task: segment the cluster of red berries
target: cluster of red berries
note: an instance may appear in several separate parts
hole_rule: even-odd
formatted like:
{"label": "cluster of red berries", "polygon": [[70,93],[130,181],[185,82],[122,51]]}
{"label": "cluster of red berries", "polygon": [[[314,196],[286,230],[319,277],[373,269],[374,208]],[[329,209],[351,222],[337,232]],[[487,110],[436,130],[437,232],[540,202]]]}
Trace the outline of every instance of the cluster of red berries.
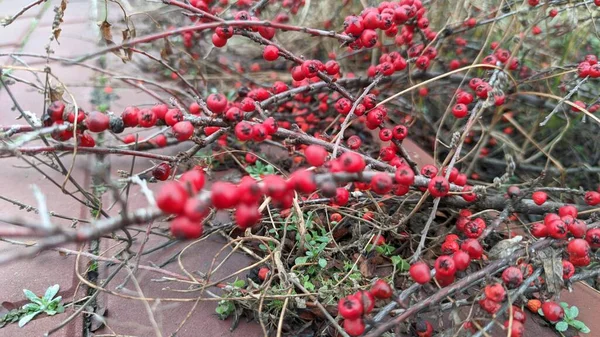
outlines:
{"label": "cluster of red berries", "polygon": [[[363,10],[360,15],[354,15],[346,17],[344,21],[344,33],[356,38],[356,40],[349,45],[351,49],[371,48],[379,44],[377,30],[382,30],[388,38],[395,38],[395,43],[399,46],[405,45],[412,46],[414,37],[419,35],[414,32],[418,29],[427,40],[433,40],[438,34],[429,28],[429,21],[426,16],[427,10],[422,4],[421,0],[402,0],[400,1],[387,1],[381,2],[377,8],[373,7],[368,7]],[[419,61],[415,62],[420,69],[426,69],[429,64],[429,58],[427,58],[425,67],[419,66]]]}
{"label": "cluster of red berries", "polygon": [[583,61],[579,63],[577,68],[579,77],[584,78],[589,76],[591,78],[596,78],[600,77],[600,65],[596,55],[589,54],[585,56]]}
{"label": "cluster of red berries", "polygon": [[393,296],[393,290],[389,284],[382,280],[376,280],[369,291],[359,291],[343,298],[338,303],[338,314],[344,318],[343,327],[346,332],[351,336],[360,336],[365,330],[365,323],[362,316],[369,314],[375,307],[376,299],[385,300]]}
{"label": "cluster of red berries", "polygon": [[572,236],[567,246],[567,252],[569,256],[569,262],[576,267],[587,266],[590,262],[590,258],[589,253],[591,248],[600,248],[600,229],[597,228],[587,229],[586,223],[582,220],[577,218],[578,213],[576,208],[571,205],[566,205],[559,208],[558,213],[548,213],[544,218],[543,222],[534,223],[530,228],[532,235],[539,238],[550,237],[555,239],[564,240],[570,235]]}
{"label": "cluster of red berries", "polygon": [[[457,272],[466,270],[469,266],[472,259],[480,259],[483,254],[483,249],[477,240],[473,239],[466,239],[460,245],[458,236],[454,234],[448,234],[442,246],[442,255],[437,258],[434,265],[435,271],[435,280],[442,286],[446,286],[454,282],[455,278]],[[409,267],[409,274],[414,281],[420,284],[428,283],[431,279],[431,272],[429,266],[424,262],[416,262]]]}
{"label": "cluster of red berries", "polygon": [[[95,146],[95,140],[89,135],[83,131],[86,130],[93,133],[97,133],[105,131],[109,129],[116,134],[122,133],[126,127],[140,127],[149,128],[161,124],[170,126],[174,137],[179,141],[184,141],[188,139],[193,135],[194,129],[193,125],[188,121],[184,121],[184,114],[178,109],[170,109],[164,104],[158,104],[149,109],[139,109],[136,107],[130,107],[126,108],[120,117],[109,115],[101,112],[95,111],[87,113],[79,108],[77,115],[73,111],[65,112],[65,103],[58,101],[54,101],[48,108],[43,117],[44,126],[60,125],[66,122],[81,124],[78,128],[77,140],[79,145],[83,147],[91,147]],[[73,130],[63,130],[52,133],[53,138],[60,141],[66,141],[73,137]],[[156,146],[162,146],[166,145],[166,137],[162,134],[161,137],[156,136]],[[127,135],[124,139],[124,143],[130,143],[135,141],[135,135]]]}
{"label": "cluster of red berries", "polygon": [[203,199],[199,193],[205,185],[205,175],[202,167],[197,167],[182,174],[178,181],[171,181],[162,186],[156,197],[156,204],[163,212],[176,215],[170,224],[171,234],[178,238],[183,238],[190,239],[199,238],[203,232],[202,222],[209,212],[209,204]]}

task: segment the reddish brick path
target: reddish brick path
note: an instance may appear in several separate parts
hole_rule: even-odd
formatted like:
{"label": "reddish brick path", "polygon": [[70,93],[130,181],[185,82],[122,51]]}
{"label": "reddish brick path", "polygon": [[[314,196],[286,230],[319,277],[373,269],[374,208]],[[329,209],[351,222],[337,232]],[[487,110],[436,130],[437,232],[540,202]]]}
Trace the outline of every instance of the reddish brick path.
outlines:
{"label": "reddish brick path", "polygon": [[[75,256],[64,257],[55,252],[45,252],[34,259],[0,266],[0,302],[9,302],[18,307],[26,303],[21,289],[26,288],[42,295],[48,286],[58,283],[61,287],[60,295],[70,302],[77,291],[76,299],[85,296],[84,288],[75,274]],[[28,205],[37,206],[30,185],[35,184],[46,194],[49,210],[62,214],[88,219],[90,215],[83,206],[64,194],[48,180],[16,159],[2,159],[2,174],[0,178],[0,194]],[[53,8],[61,1],[53,0],[46,5],[36,6],[5,28],[0,27],[0,53],[21,52],[44,54],[54,15]],[[184,290],[187,285],[170,282],[156,282],[162,275],[141,270],[136,277],[146,298],[187,298],[189,302],[149,301],[155,319],[163,336],[170,336],[188,313],[198,292],[175,292],[165,288]],[[93,16],[94,10],[89,0],[70,0],[61,27],[60,45],[53,43],[54,56],[73,57],[98,49],[95,23],[99,20]],[[114,296],[100,295],[99,300],[107,309],[105,317],[107,327],[95,333],[135,336],[155,336],[143,302]],[[203,336],[262,336],[262,331],[257,324],[247,323],[243,317],[238,328],[230,333],[231,320],[219,321],[214,313],[216,301],[208,301],[200,303],[178,335],[182,337]],[[94,73],[84,68],[51,63],[52,72],[65,83],[84,109],[89,109]],[[182,259],[183,266],[190,272],[206,272],[216,252],[223,247],[225,241],[211,238],[188,249]],[[49,317],[41,315],[23,328],[11,324],[0,330],[0,337],[37,337],[61,323],[74,310],[68,309],[65,314]],[[43,105],[42,95],[24,84],[15,84],[10,87],[23,109],[32,111],[39,115]],[[116,90],[121,99],[111,105],[112,110],[119,112],[128,104],[146,104],[155,102],[138,90],[124,88]],[[0,90],[0,105],[6,108],[0,116],[0,125],[25,124],[23,120],[14,121],[19,112],[8,109],[13,106],[5,90]],[[180,243],[145,256],[141,264],[161,264],[189,243]],[[251,260],[238,253],[215,274],[215,278],[224,277],[250,264]],[[78,155],[73,175],[79,182],[89,184],[89,158]],[[32,1],[18,0],[0,0],[0,17],[12,15]],[[53,336],[73,337],[82,335],[83,322],[80,316]],[[35,213],[26,213],[10,203],[0,199],[0,213],[21,214],[28,219],[39,219]],[[119,169],[129,171],[131,158],[111,158],[112,173]],[[131,188],[131,208],[148,206],[137,188]],[[44,60],[22,57],[31,68],[42,68],[46,65]],[[122,270],[110,284],[111,291],[121,283],[127,273]],[[140,296],[131,282],[120,292],[124,295]],[[12,74],[35,83],[37,77],[27,72],[19,71]],[[114,241],[104,240],[100,250],[109,250],[106,256],[120,247],[111,247]],[[0,252],[24,249],[1,241]],[[152,238],[145,246],[151,248],[163,243],[166,239]],[[150,162],[137,158],[136,172],[146,168]],[[183,275],[176,261],[164,268]],[[109,64],[122,68],[122,64],[116,57],[108,56]],[[20,64],[6,57],[0,57],[1,65]],[[70,225],[69,221],[53,218],[53,222],[66,226]],[[57,182],[62,183],[64,177],[54,173],[49,173]],[[72,157],[63,157],[63,164],[70,166]],[[111,271],[102,268],[100,280]],[[132,232],[142,242],[144,233]],[[169,149],[174,155],[178,149]]]}
{"label": "reddish brick path", "polygon": [[[83,295],[81,284],[75,273],[75,259],[52,252],[46,252],[33,259],[0,267],[0,302],[10,302],[19,307],[25,303],[21,289],[27,288],[41,295],[48,286],[57,283],[61,285],[61,295],[69,302],[78,290],[77,299]],[[87,211],[30,168],[25,168],[21,161],[3,159],[0,180],[0,195],[8,196],[28,205],[36,205],[30,185],[35,184],[46,193],[49,210],[69,215],[77,213],[80,218],[89,218]],[[47,4],[35,7],[6,28],[0,28],[0,53],[20,51],[43,54],[54,15],[52,8],[61,1],[53,0]],[[71,0],[66,11],[59,46],[54,43],[55,56],[71,56],[80,55],[98,48],[96,31],[93,25],[98,19],[90,15],[95,12],[87,0]],[[143,302],[112,296],[100,295],[99,300],[106,308],[106,327],[97,333],[108,335],[155,336]],[[214,316],[215,301],[201,303],[179,333],[179,337],[206,336],[262,336],[262,331],[257,324],[242,321],[236,330],[229,332],[232,320],[220,321]],[[84,108],[90,108],[91,78],[93,73],[88,69],[63,66],[53,62],[52,70],[70,89]],[[153,315],[164,337],[170,335],[192,307],[193,302],[148,301],[153,310]],[[598,291],[579,285],[575,294],[564,294],[563,299],[579,306],[582,318],[592,330],[591,336],[600,336],[600,322],[596,318]],[[195,292],[173,292],[166,288],[185,289],[184,285],[154,281],[161,276],[140,270],[136,277],[145,298],[159,297],[194,298]],[[223,241],[211,239],[189,248],[182,259],[183,266],[190,271],[207,271],[214,255],[223,245]],[[67,315],[63,314],[52,317],[40,316],[21,329],[12,324],[0,330],[0,337],[19,337],[39,336],[60,323]],[[17,84],[11,87],[23,109],[39,113],[43,105],[42,96],[23,84]],[[118,112],[129,104],[152,103],[145,94],[133,89],[119,89],[120,100],[113,103],[112,108]],[[161,264],[186,244],[181,243],[143,257],[142,264]],[[7,110],[12,104],[5,90],[0,90],[0,104],[4,109],[0,117],[0,124],[5,125],[25,122],[14,120],[18,113]],[[219,278],[248,265],[251,260],[244,255],[236,255],[214,277]],[[14,14],[30,0],[0,0],[0,17]],[[80,181],[89,181],[89,161],[79,155],[73,175]],[[54,336],[81,336],[83,324],[80,316]],[[25,213],[9,202],[0,199],[0,213],[18,213],[29,219],[37,219],[34,213]],[[552,332],[542,329],[529,318],[526,336],[551,336]],[[111,158],[113,173],[117,169],[129,170],[130,158]],[[145,202],[138,189],[132,188],[130,201],[136,202],[130,207],[144,207]],[[430,156],[409,144],[409,152],[419,151],[418,162],[431,162]],[[121,294],[131,296],[140,296],[130,281]],[[44,66],[42,59],[24,58],[31,67],[40,68]],[[24,249],[0,241],[0,251]],[[122,270],[108,288],[113,289],[127,274]],[[164,239],[153,238],[146,244],[147,249],[163,243]],[[17,75],[29,81],[36,81],[36,77],[21,70]],[[166,269],[178,273],[183,273],[177,264],[172,262]],[[147,167],[148,161],[137,159],[137,170]],[[1,64],[18,64],[6,57],[0,57]],[[103,250],[116,250],[106,240],[102,245]],[[109,57],[110,65],[121,66],[120,62],[114,57]],[[69,227],[69,221],[53,219],[57,223]],[[63,179],[59,174],[49,174],[59,182]],[[111,271],[104,269],[100,275],[101,280]],[[62,162],[70,164],[72,158],[64,157]],[[143,238],[143,234],[137,234],[138,242]]]}

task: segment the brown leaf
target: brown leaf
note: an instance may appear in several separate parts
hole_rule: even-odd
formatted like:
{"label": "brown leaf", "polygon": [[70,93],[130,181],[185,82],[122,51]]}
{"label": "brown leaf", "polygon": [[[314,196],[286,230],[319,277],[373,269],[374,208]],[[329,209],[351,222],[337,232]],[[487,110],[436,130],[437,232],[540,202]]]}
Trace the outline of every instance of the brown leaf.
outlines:
{"label": "brown leaf", "polygon": [[[99,24],[100,29],[102,37],[102,38],[105,42],[107,46],[115,45],[112,34],[111,30],[111,26],[113,26],[107,21],[105,20]],[[121,50],[114,50],[113,53],[114,54],[120,58],[124,62],[125,62],[129,59],[127,57],[122,55],[120,51]]]}
{"label": "brown leaf", "polygon": [[370,258],[369,260],[364,260],[359,263],[359,270],[361,274],[364,277],[370,278],[372,277],[375,270],[375,265],[371,262]]}
{"label": "brown leaf", "polygon": [[53,34],[56,41],[58,42],[58,39],[62,30],[61,28],[57,28],[53,30]]}
{"label": "brown leaf", "polygon": [[102,39],[108,44],[106,45],[110,45],[114,44],[111,29],[110,29],[112,25],[109,22],[105,20],[99,25],[100,27],[100,32],[101,30]]}
{"label": "brown leaf", "polygon": [[173,54],[173,52],[170,44],[167,40],[163,49],[162,47],[160,54],[162,59],[164,60],[168,60],[168,57]]}
{"label": "brown leaf", "polygon": [[562,261],[559,254],[551,247],[538,252],[538,255],[541,260],[543,264],[546,285],[549,293],[555,294],[559,293],[561,289],[564,282],[563,277]]}
{"label": "brown leaf", "polygon": [[66,10],[68,2],[67,0],[62,0],[60,6],[60,10],[64,12]]}

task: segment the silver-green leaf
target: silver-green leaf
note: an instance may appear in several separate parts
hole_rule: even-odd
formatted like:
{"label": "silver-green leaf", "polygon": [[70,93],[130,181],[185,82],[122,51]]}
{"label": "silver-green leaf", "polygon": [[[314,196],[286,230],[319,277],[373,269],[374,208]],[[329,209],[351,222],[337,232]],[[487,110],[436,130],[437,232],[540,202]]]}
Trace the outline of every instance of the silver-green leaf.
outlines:
{"label": "silver-green leaf", "polygon": [[30,321],[37,315],[40,313],[41,313],[41,311],[38,311],[31,313],[24,316],[19,320],[18,325],[20,327],[22,327]]}
{"label": "silver-green leaf", "polygon": [[562,332],[566,331],[568,328],[568,324],[566,322],[562,321],[556,323],[555,328],[557,331]]}
{"label": "silver-green leaf", "polygon": [[27,299],[28,299],[32,302],[37,304],[42,305],[42,300],[35,295],[34,293],[27,289],[23,289],[23,291]]}
{"label": "silver-green leaf", "polygon": [[47,289],[43,298],[46,301],[51,301],[58,292],[60,288],[61,287],[57,284],[55,284]]}

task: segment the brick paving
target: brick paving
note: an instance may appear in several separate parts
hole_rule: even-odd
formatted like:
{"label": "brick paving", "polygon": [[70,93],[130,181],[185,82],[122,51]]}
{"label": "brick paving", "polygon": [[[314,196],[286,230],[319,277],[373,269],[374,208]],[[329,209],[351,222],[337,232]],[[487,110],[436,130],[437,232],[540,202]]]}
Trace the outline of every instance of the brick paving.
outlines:
{"label": "brick paving", "polygon": [[[0,266],[0,303],[19,307],[26,303],[21,289],[26,288],[41,296],[49,285],[60,284],[60,294],[67,301],[85,296],[85,288],[75,274],[75,258],[48,251],[32,259]],[[88,211],[31,168],[27,168],[17,159],[2,159],[3,173],[0,177],[1,194],[25,204],[35,206],[36,201],[29,185],[35,184],[46,193],[49,210],[67,215],[76,215],[83,219],[90,219]],[[0,27],[0,53],[21,52],[44,54],[54,16],[53,8],[60,0],[51,0],[48,5],[35,7],[4,28]],[[95,12],[89,0],[70,0],[61,27],[60,45],[53,44],[54,57],[73,57],[99,48]],[[98,297],[101,304],[106,307],[105,316],[106,327],[95,333],[104,335],[155,336],[143,302],[103,294]],[[258,325],[242,319],[237,330],[230,332],[231,320],[219,321],[214,313],[216,301],[201,302],[178,334],[182,337],[203,336],[262,336],[262,331]],[[94,72],[85,68],[51,63],[52,72],[65,83],[84,109],[89,109]],[[172,334],[191,308],[194,302],[150,301],[154,317],[164,337]],[[65,314],[53,316],[41,315],[22,328],[11,323],[0,330],[0,337],[37,337],[61,323],[74,309],[68,309]],[[189,249],[182,260],[189,272],[206,271],[215,253],[223,247],[225,240],[210,239]],[[182,293],[165,290],[166,287],[185,289],[180,285],[155,281],[163,275],[140,271],[135,275],[145,297],[161,297],[194,298],[196,292]],[[16,84],[10,87],[23,109],[39,113],[43,106],[42,95],[26,85]],[[118,89],[119,98],[110,108],[118,112],[128,105],[154,103],[138,90]],[[144,256],[141,264],[162,263],[189,243],[178,243],[168,248]],[[244,255],[235,254],[214,277],[226,276],[248,265],[252,261]],[[81,315],[52,336],[77,337],[83,334],[83,322]],[[78,155],[73,176],[80,182],[89,182],[89,161]],[[20,10],[28,1],[0,0],[0,17],[11,15]],[[26,213],[10,203],[0,199],[0,213],[19,213],[26,219],[38,220],[36,213]],[[23,120],[14,120],[19,112],[6,110],[0,117],[0,125],[25,124]],[[111,158],[112,173],[119,169],[130,170],[131,158]],[[145,199],[134,186],[131,190],[131,207],[145,207]],[[43,68],[46,62],[42,59],[22,57],[29,67]],[[16,251],[24,248],[0,241],[0,252]],[[5,107],[13,107],[6,90],[0,90],[0,103]],[[20,71],[12,73],[26,81],[36,82],[36,75]],[[130,281],[121,293],[125,295],[139,296]],[[127,273],[122,270],[111,284],[111,289],[122,282]],[[145,247],[153,247],[167,240],[152,237]],[[136,167],[138,171],[148,167],[150,161],[138,159]],[[177,262],[167,265],[165,269],[182,274]],[[1,65],[20,64],[6,57],[0,57]],[[110,65],[123,67],[119,59],[109,57]],[[100,280],[112,270],[101,265]],[[109,249],[114,241],[104,240],[100,249]],[[49,172],[51,177],[62,184],[63,176]],[[54,223],[69,226],[71,222],[53,218]],[[67,166],[71,163],[71,157],[67,156],[62,159]],[[144,234],[137,234],[136,239],[142,240]],[[169,150],[173,154],[177,153],[177,147]],[[78,249],[73,245],[64,248]]]}
{"label": "brick paving", "polygon": [[[75,259],[52,252],[45,252],[33,259],[0,267],[0,302],[20,306],[25,303],[21,289],[27,288],[41,295],[48,286],[58,283],[61,287],[60,293],[66,301],[83,296],[84,290],[75,273]],[[3,173],[0,177],[1,194],[29,205],[36,204],[30,185],[34,184],[47,193],[48,209],[60,213],[72,215],[76,205],[80,218],[90,218],[86,209],[59,191],[54,185],[30,168],[23,168],[22,161],[2,159]],[[0,53],[15,52],[44,53],[54,14],[52,9],[60,0],[53,0],[32,9],[7,27],[0,28]],[[66,11],[59,47],[54,43],[55,56],[76,56],[96,49],[98,39],[92,2],[84,0],[71,0]],[[102,294],[98,300],[106,308],[105,317],[106,326],[96,333],[105,335],[150,336],[155,335],[143,302]],[[230,333],[231,320],[219,321],[214,314],[215,301],[201,303],[177,336],[182,337],[203,336],[262,336],[262,331],[257,324],[242,321],[237,329]],[[52,71],[71,87],[73,93],[84,108],[90,105],[92,71],[80,67],[68,66],[52,63]],[[153,310],[153,315],[164,337],[170,335],[192,307],[193,302],[148,301]],[[211,238],[188,249],[182,259],[182,265],[189,271],[207,271],[214,255],[223,245],[225,241]],[[580,308],[581,317],[596,334],[600,329],[600,323],[595,319],[595,302],[599,297],[598,291],[582,285],[575,285],[577,292],[563,295],[563,299]],[[170,297],[193,299],[196,292],[175,292],[165,288],[186,289],[181,285],[155,281],[160,276],[141,270],[136,276],[145,298]],[[40,336],[63,321],[72,309],[65,314],[52,317],[41,316],[22,328],[12,324],[0,330],[0,337],[22,336]],[[17,84],[11,87],[24,110],[39,112],[42,106],[42,96],[24,85]],[[129,104],[148,103],[148,97],[135,89],[119,89],[121,99],[113,103],[112,108],[118,112]],[[142,264],[160,264],[188,243],[179,243],[167,248],[142,257]],[[225,276],[248,265],[251,261],[248,257],[238,254],[224,265],[214,278]],[[83,321],[81,315],[53,336],[77,337],[82,335]],[[3,17],[17,12],[27,1],[0,0],[0,16]],[[79,156],[73,176],[80,181],[89,181],[88,161]],[[0,199],[0,213],[20,213],[27,219],[36,219],[35,213],[25,213],[9,202]],[[419,164],[430,163],[432,158],[409,141],[406,146]],[[550,332],[528,319],[526,336],[549,336]],[[139,190],[133,186],[131,193],[131,207],[144,207],[144,199]],[[117,169],[129,170],[130,158],[111,158],[113,172]],[[5,125],[25,122],[13,120],[17,113],[5,111],[0,116],[0,124]],[[131,296],[140,296],[130,281],[120,294]],[[12,104],[5,90],[0,90],[0,105],[6,108]],[[145,247],[153,247],[164,242],[164,238],[152,237]],[[0,241],[0,251],[24,249]],[[43,67],[43,60],[28,58],[28,66]],[[124,279],[126,272],[121,271],[112,283],[112,289]],[[172,263],[164,267],[170,271],[182,273],[177,263]],[[36,81],[36,76],[20,71],[19,76],[30,81]],[[138,159],[136,168],[140,170],[148,166],[149,161]],[[100,279],[105,278],[112,269],[103,267],[100,272]],[[0,57],[1,64],[17,64],[6,57]],[[69,226],[68,220],[52,219],[58,224]],[[104,241],[100,248],[110,250],[109,241]],[[110,64],[120,66],[120,61],[113,57]],[[57,181],[62,182],[61,175],[50,173]],[[71,157],[65,157],[62,162],[70,163]],[[142,239],[144,234],[136,234],[137,239]]]}

